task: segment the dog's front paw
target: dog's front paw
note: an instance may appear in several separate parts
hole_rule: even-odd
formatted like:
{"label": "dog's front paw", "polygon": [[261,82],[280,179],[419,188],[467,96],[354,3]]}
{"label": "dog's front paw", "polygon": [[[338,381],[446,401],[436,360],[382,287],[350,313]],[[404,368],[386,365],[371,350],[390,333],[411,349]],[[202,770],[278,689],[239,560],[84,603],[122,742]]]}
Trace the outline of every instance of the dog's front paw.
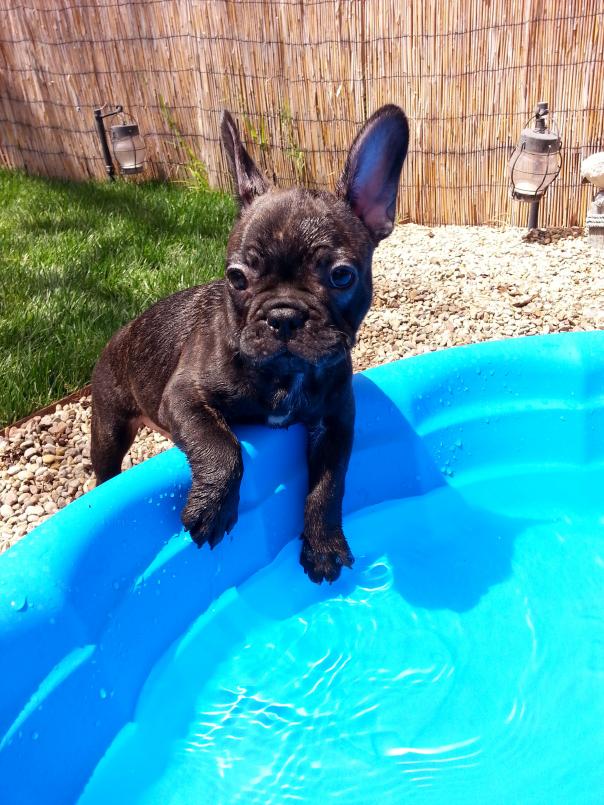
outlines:
{"label": "dog's front paw", "polygon": [[239,484],[232,484],[229,488],[222,490],[200,486],[192,488],[186,505],[181,514],[181,520],[184,526],[189,532],[193,540],[200,548],[207,542],[212,550],[221,541],[225,533],[229,533],[236,524],[238,517],[239,493]]}
{"label": "dog's front paw", "polygon": [[354,559],[341,528],[327,533],[320,538],[309,539],[302,534],[303,543],[300,558],[300,562],[305,572],[313,582],[320,583],[325,580],[331,583],[339,577],[342,566],[353,567]]}

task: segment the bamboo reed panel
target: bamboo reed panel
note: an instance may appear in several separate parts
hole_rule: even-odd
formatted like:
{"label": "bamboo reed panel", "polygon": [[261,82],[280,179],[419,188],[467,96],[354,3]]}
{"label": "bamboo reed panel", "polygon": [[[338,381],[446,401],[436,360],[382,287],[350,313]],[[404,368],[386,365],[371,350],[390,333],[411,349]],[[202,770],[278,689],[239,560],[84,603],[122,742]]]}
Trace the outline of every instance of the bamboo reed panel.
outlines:
{"label": "bamboo reed panel", "polygon": [[[604,148],[604,0],[585,0],[581,5],[567,0],[424,0],[69,0],[0,0],[0,164],[42,175],[81,179],[105,177],[92,110],[104,103],[121,104],[139,124],[149,150],[145,178],[186,179],[189,147],[204,163],[212,186],[229,187],[229,177],[218,137],[221,109],[230,107],[257,162],[280,186],[300,181],[314,188],[333,188],[351,142],[364,119],[382,103],[397,102],[408,112],[411,124],[410,154],[403,171],[399,207],[400,220],[432,224],[526,223],[527,207],[510,200],[506,167],[513,146],[539,99],[548,101],[563,135],[563,171],[542,204],[542,220],[559,227],[583,223],[591,192],[579,183],[579,162],[585,155]],[[162,109],[163,99],[182,138],[175,136]]]}

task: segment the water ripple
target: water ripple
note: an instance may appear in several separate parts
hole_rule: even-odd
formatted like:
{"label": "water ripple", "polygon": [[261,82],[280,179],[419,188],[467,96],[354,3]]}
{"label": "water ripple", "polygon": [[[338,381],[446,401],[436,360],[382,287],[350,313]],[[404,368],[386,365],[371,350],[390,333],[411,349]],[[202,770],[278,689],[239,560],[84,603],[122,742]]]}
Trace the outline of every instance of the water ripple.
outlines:
{"label": "water ripple", "polygon": [[[565,483],[559,482],[554,493],[538,476],[503,485],[501,479],[463,490],[463,496],[448,487],[415,499],[387,503],[351,517],[347,532],[358,561],[341,583],[316,588],[300,575],[296,550],[288,548],[278,561],[231,598],[222,609],[225,624],[246,624],[244,639],[238,631],[230,648],[213,656],[213,641],[200,629],[188,664],[174,672],[167,666],[163,690],[189,698],[189,722],[170,727],[170,696],[154,698],[155,708],[138,708],[154,726],[141,722],[115,769],[130,768],[134,751],[144,758],[148,736],[155,736],[154,752],[163,756],[140,782],[140,805],[210,802],[214,805],[333,801],[356,805],[378,802],[388,805],[461,805],[477,801],[599,804],[604,736],[604,597],[601,593],[604,528],[600,513],[564,501]],[[502,518],[503,499],[507,509],[517,504],[523,516]],[[560,516],[554,521],[544,515],[554,496]],[[203,683],[184,686],[179,680],[192,680],[204,663]],[[294,588],[294,609],[284,600],[289,580]],[[229,635],[217,630],[209,634],[228,643]]]}

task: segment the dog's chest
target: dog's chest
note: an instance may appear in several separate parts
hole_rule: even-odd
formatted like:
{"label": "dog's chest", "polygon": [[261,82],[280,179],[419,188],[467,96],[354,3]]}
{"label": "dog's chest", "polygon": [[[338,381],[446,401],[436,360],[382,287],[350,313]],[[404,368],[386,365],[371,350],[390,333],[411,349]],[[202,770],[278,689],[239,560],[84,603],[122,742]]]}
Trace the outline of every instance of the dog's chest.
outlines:
{"label": "dog's chest", "polygon": [[306,400],[306,396],[304,392],[304,377],[302,373],[295,374],[290,383],[276,389],[269,404],[269,411],[266,417],[267,424],[272,427],[286,427],[295,420],[300,410],[305,407]]}

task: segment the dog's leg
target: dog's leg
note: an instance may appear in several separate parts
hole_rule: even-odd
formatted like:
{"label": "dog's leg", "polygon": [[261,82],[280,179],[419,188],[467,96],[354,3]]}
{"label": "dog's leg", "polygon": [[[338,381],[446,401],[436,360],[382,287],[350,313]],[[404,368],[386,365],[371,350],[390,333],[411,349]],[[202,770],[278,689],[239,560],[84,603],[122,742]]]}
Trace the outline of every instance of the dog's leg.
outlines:
{"label": "dog's leg", "polygon": [[192,484],[187,502],[181,514],[181,521],[199,548],[207,542],[212,548],[221,541],[225,533],[229,533],[237,522],[240,483],[243,473],[243,466],[240,444],[219,411],[199,400],[192,391],[195,384],[187,380],[180,383],[171,384],[163,398],[160,413],[161,419],[168,427],[174,441],[186,454],[192,473]]}
{"label": "dog's leg", "polygon": [[111,354],[107,351],[101,358],[93,373],[92,384],[91,447],[91,461],[98,485],[120,473],[123,458],[130,447],[138,430],[137,409],[131,395],[118,384],[110,364]]}
{"label": "dog's leg", "polygon": [[109,409],[104,411],[102,417],[96,407],[93,399],[93,405],[91,423],[91,461],[98,485],[120,473],[123,459],[134,439],[137,429],[135,422],[118,409]]}
{"label": "dog's leg", "polygon": [[320,425],[309,429],[308,457],[309,477],[309,491],[305,506],[303,541],[300,560],[304,570],[312,581],[321,583],[324,579],[332,583],[339,577],[342,566],[352,567],[354,560],[342,529],[342,505],[345,477],[352,447],[354,424],[354,402],[352,393],[350,389],[336,414],[324,417]]}

